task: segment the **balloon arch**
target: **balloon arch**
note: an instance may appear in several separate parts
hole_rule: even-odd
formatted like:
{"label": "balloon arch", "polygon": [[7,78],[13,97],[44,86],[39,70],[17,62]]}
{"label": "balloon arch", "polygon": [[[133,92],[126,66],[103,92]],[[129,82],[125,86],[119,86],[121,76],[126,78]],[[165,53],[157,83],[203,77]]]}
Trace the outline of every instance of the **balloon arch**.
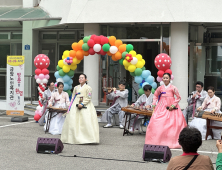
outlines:
{"label": "balloon arch", "polygon": [[[73,81],[74,74],[78,64],[85,58],[83,57],[96,54],[107,55],[111,57],[113,61],[119,61],[119,64],[123,65],[130,73],[134,78],[134,82],[138,83],[139,89],[138,93],[141,95],[144,93],[143,88],[144,85],[148,84],[152,86],[152,93],[154,93],[157,86],[155,79],[151,74],[151,72],[144,67],[145,61],[141,54],[137,54],[132,44],[124,44],[121,40],[117,40],[115,36],[106,37],[102,35],[99,36],[95,35],[89,35],[91,36],[86,36],[78,42],[74,42],[71,46],[73,50],[67,50],[63,52],[62,59],[58,61],[57,70],[54,75],[56,79],[56,82],[64,82],[64,90],[71,96],[71,92]],[[170,58],[166,53],[162,53],[157,55],[154,62],[155,66],[159,70],[157,74],[158,74],[157,81],[162,85],[162,77],[165,72],[171,74],[173,80],[172,70],[171,72],[170,68],[172,63]],[[40,75],[40,71],[41,70],[37,69],[37,73],[36,82],[40,85],[38,89],[39,89],[40,99],[44,90],[44,86],[46,85],[48,77],[46,71]],[[38,61],[38,56],[35,57],[34,63]],[[41,110],[40,107],[42,107],[39,101],[40,106],[37,110]],[[35,114],[40,114],[39,112]],[[45,60],[48,61],[48,59]]]}

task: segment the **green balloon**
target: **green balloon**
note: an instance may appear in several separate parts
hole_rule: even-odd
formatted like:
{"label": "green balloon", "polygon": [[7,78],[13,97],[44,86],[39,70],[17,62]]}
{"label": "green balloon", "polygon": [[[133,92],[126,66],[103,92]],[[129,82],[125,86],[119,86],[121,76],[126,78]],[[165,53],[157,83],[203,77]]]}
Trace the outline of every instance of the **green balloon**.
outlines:
{"label": "green balloon", "polygon": [[142,71],[146,70],[146,68],[144,67],[142,67]]}
{"label": "green balloon", "polygon": [[62,69],[63,68],[60,68],[57,64],[57,67],[56,67],[58,71]]}
{"label": "green balloon", "polygon": [[82,45],[82,48],[84,51],[88,51],[90,47],[89,47],[87,43],[85,43]]}
{"label": "green balloon", "polygon": [[133,50],[133,45],[132,44],[128,44],[126,47],[126,51],[129,52]]}
{"label": "green balloon", "polygon": [[151,88],[153,89],[151,91],[153,95],[155,93],[155,89]]}
{"label": "green balloon", "polygon": [[143,94],[144,94],[144,92],[143,88],[140,88],[138,92],[140,96]]}
{"label": "green balloon", "polygon": [[59,73],[60,76],[65,76],[65,73],[62,68],[61,70],[60,68]]}
{"label": "green balloon", "polygon": [[123,64],[123,59],[120,59],[119,62],[122,66]]}
{"label": "green balloon", "polygon": [[91,37],[87,36],[83,38],[83,42],[86,43],[87,43],[90,38]]}
{"label": "green balloon", "polygon": [[122,54],[122,58],[125,59],[127,53],[128,55],[128,52],[123,52]]}
{"label": "green balloon", "polygon": [[130,75],[134,77],[135,76],[136,76],[135,72],[130,72]]}
{"label": "green balloon", "polygon": [[142,69],[140,68],[136,68],[135,73],[136,76],[140,76],[142,73]]}
{"label": "green balloon", "polygon": [[103,51],[108,52],[110,48],[110,45],[108,44],[104,44],[102,47]]}
{"label": "green balloon", "polygon": [[73,93],[69,90],[65,90],[67,91],[63,90],[68,93],[69,96],[73,95],[71,94]]}
{"label": "green balloon", "polygon": [[71,77],[73,76],[75,72],[72,70],[71,70],[66,74]]}

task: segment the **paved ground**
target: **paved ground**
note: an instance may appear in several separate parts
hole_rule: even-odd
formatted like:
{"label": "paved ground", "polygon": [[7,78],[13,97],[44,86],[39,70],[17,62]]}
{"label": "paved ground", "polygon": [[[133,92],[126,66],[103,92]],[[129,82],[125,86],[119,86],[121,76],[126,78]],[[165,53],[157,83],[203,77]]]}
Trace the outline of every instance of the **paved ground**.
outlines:
{"label": "paved ground", "polygon": [[[149,163],[143,163],[142,156],[145,134],[135,134],[132,136],[122,136],[123,129],[115,128],[105,129],[101,127],[105,124],[100,122],[100,145],[69,145],[65,144],[63,152],[58,155],[38,154],[35,149],[36,147],[37,138],[40,137],[60,138],[60,135],[51,136],[53,135],[43,133],[43,128],[33,121],[33,116],[29,116],[29,122],[21,123],[10,122],[10,118],[0,113],[0,161],[1,159],[0,169],[8,170],[41,169],[70,169],[82,170],[86,169],[95,170],[93,169],[100,170],[113,169],[122,170],[126,169],[133,170],[137,169],[146,170],[144,169],[153,170],[165,170],[167,167],[167,163],[157,163],[153,162]],[[213,163],[216,161],[217,151],[215,144],[216,140],[209,140],[207,141],[203,141],[203,145],[199,150],[201,154],[210,156]],[[117,161],[72,157],[63,157],[60,155],[71,156],[75,155],[87,157],[102,158],[135,161],[140,161],[138,162]],[[175,156],[182,154],[182,150],[171,150],[174,157]]]}

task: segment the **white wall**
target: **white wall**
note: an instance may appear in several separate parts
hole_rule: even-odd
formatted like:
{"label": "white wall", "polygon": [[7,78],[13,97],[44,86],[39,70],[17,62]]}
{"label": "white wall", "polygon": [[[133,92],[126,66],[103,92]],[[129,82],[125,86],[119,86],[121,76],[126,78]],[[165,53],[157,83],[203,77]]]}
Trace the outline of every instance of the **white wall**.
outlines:
{"label": "white wall", "polygon": [[[92,88],[92,101],[95,106],[98,106],[99,104],[99,59],[100,55],[96,54],[94,55],[90,55],[86,57],[84,57],[84,74],[86,74],[89,81],[88,85]],[[84,24],[84,35],[87,36],[94,34],[99,35],[100,35],[100,28],[99,24]]]}
{"label": "white wall", "polygon": [[23,0],[23,7],[26,8],[31,8],[37,6],[39,4],[40,0]]}
{"label": "white wall", "polygon": [[0,6],[22,6],[23,4],[23,0],[0,0]]}
{"label": "white wall", "polygon": [[178,89],[181,96],[180,106],[183,110],[187,105],[188,89],[188,23],[171,23],[171,56],[172,64],[171,68],[174,76],[173,86],[174,84]]}

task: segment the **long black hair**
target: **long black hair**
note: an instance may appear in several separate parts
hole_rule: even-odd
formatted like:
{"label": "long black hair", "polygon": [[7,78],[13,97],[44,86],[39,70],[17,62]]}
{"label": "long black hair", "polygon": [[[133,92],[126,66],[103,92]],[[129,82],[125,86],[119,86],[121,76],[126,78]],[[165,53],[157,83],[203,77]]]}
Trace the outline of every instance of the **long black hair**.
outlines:
{"label": "long black hair", "polygon": [[[81,72],[80,77],[82,74],[85,78],[86,80],[87,78],[86,74],[82,73]],[[88,84],[87,81],[84,83]]]}

